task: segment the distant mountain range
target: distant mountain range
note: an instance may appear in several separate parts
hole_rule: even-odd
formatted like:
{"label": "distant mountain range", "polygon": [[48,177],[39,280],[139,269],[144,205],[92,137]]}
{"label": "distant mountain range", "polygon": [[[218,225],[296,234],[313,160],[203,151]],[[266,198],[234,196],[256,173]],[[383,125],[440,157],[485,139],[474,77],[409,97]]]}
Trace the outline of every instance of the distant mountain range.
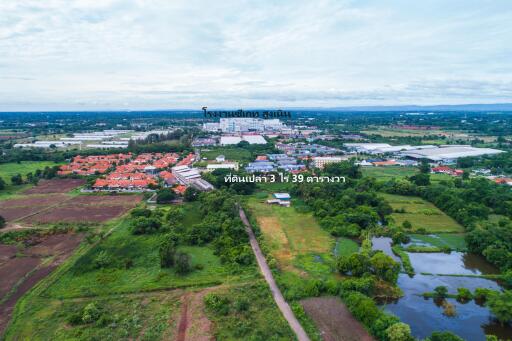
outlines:
{"label": "distant mountain range", "polygon": [[317,110],[340,111],[413,111],[419,111],[423,112],[428,111],[512,111],[512,103],[501,103],[499,104],[471,104],[449,105],[428,105],[424,106],[418,105],[409,105],[387,106],[354,106],[346,107],[324,108],[294,108],[289,110]]}

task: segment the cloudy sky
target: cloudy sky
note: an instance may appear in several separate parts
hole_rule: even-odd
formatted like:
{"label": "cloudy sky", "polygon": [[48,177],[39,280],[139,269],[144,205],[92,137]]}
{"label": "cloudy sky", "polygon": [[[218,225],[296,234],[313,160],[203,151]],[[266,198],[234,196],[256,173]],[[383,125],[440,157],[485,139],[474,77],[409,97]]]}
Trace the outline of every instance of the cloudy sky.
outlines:
{"label": "cloudy sky", "polygon": [[202,106],[231,108],[270,107],[330,107],[363,105],[494,103],[512,102],[512,0],[422,0],[295,1],[95,0],[26,0],[22,1],[0,0],[0,110],[155,109],[189,108],[198,109]]}

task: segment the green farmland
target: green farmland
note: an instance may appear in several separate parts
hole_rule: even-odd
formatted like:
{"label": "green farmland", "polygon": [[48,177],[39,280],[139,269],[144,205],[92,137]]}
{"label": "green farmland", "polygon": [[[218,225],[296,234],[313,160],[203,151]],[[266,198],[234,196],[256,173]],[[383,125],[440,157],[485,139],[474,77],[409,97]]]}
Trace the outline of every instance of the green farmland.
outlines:
{"label": "green farmland", "polygon": [[[432,204],[418,197],[387,194],[381,194],[389,203],[395,211],[391,216],[394,220],[395,225],[402,225],[403,222],[407,220],[412,224],[412,231],[423,228],[429,233],[435,233],[446,232],[450,233],[457,232],[464,232],[463,227],[454,220]],[[396,212],[398,210],[404,212],[402,213]]]}

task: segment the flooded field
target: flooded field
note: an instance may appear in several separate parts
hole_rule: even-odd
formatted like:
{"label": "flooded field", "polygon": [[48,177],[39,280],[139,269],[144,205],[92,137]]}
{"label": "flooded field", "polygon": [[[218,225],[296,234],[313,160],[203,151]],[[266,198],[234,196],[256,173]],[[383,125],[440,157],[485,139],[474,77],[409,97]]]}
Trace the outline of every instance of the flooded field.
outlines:
{"label": "flooded field", "polygon": [[[434,331],[450,331],[469,341],[485,340],[485,334],[495,335],[502,339],[512,339],[512,326],[503,326],[494,319],[487,308],[479,305],[472,301],[464,304],[452,299],[446,300],[455,306],[456,316],[450,317],[443,315],[443,308],[440,303],[432,299],[427,299],[422,296],[424,292],[431,292],[438,286],[447,286],[449,294],[456,294],[458,288],[466,288],[473,291],[477,288],[486,288],[496,290],[502,290],[501,286],[494,280],[476,277],[429,275],[423,275],[419,273],[455,275],[482,275],[499,273],[497,269],[487,262],[481,256],[459,252],[448,253],[408,253],[412,264],[417,274],[412,278],[405,274],[399,275],[398,284],[404,294],[402,298],[385,304],[385,309],[398,317],[404,322],[410,325],[413,335],[418,338],[426,338]],[[377,250],[381,250],[387,254],[391,252],[391,240],[387,238],[372,238],[373,248]]]}
{"label": "flooded field", "polygon": [[487,262],[481,256],[473,254],[458,252],[453,252],[449,253],[408,253],[412,265],[417,273],[448,274],[471,275],[479,275],[496,274],[500,272],[497,269]]}

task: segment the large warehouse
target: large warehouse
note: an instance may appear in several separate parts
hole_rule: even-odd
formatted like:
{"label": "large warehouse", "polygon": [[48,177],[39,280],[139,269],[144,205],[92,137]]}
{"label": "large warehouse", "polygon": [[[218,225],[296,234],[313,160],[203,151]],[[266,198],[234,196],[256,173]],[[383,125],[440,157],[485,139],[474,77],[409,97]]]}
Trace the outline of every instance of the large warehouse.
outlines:
{"label": "large warehouse", "polygon": [[410,150],[402,152],[401,155],[407,157],[418,159],[427,159],[433,161],[452,161],[462,157],[474,157],[478,156],[498,154],[504,152],[496,149],[486,148],[478,148],[472,147],[468,145],[464,145],[452,146],[446,145],[438,148],[434,148]]}

